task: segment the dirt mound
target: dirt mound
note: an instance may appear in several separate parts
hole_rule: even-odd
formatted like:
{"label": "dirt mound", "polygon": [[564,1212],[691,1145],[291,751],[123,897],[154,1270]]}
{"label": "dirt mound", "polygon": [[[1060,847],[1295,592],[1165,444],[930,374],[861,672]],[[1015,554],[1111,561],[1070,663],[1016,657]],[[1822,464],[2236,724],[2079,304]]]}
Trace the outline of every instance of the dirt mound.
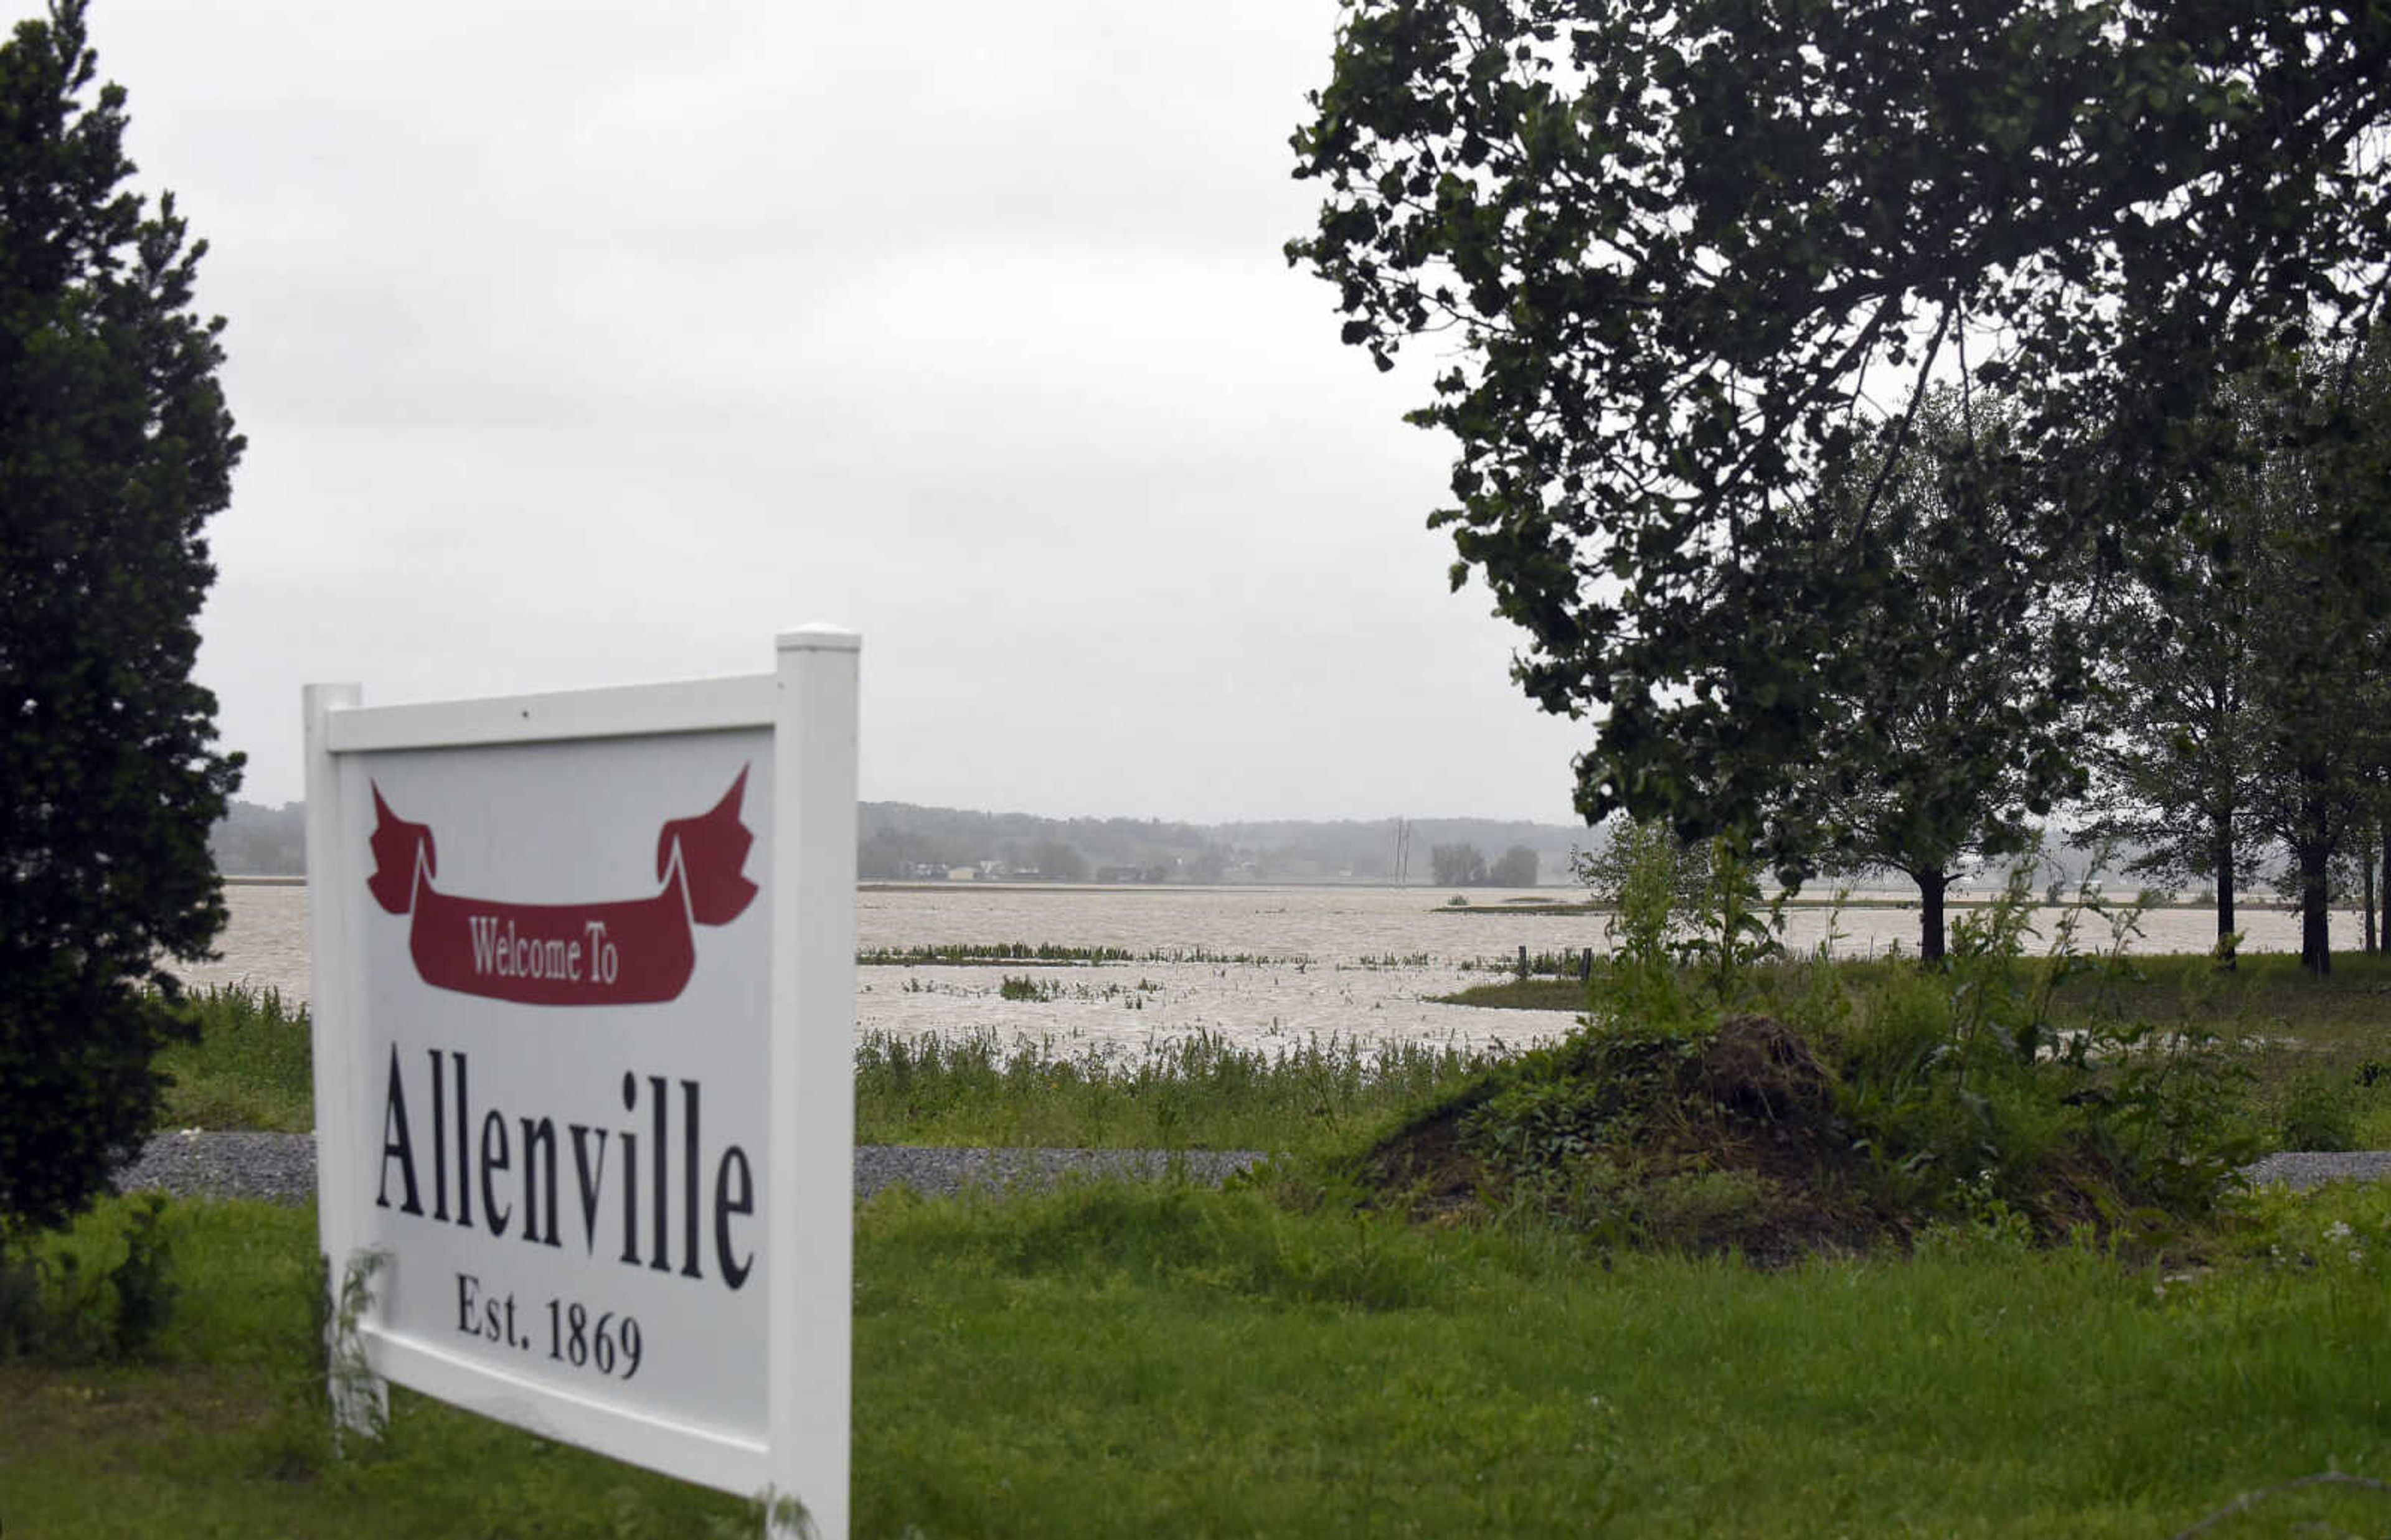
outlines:
{"label": "dirt mound", "polygon": [[1771,1265],[1817,1251],[1858,1249],[1904,1226],[1871,1201],[1852,1136],[1837,1115],[1835,1076],[1801,1034],[1767,1016],[1741,1015],[1694,1036],[1618,1032],[1585,1033],[1500,1070],[1380,1141],[1361,1160],[1356,1174],[1366,1187],[1428,1219],[1449,1219],[1531,1204],[1556,1222],[1629,1244],[1702,1251],[1734,1251]]}
{"label": "dirt mound", "polygon": [[1819,1125],[1833,1121],[1833,1080],[1806,1040],[1770,1017],[1745,1014],[1724,1020],[1700,1054],[1697,1080],[1701,1091],[1736,1116],[1751,1120]]}

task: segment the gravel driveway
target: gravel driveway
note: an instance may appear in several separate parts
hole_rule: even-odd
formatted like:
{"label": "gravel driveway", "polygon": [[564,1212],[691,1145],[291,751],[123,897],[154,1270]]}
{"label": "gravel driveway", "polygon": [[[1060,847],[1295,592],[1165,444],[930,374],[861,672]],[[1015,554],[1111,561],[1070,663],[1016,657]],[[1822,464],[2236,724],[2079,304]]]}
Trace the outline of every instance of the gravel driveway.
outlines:
{"label": "gravel driveway", "polygon": [[[1169,1174],[1175,1163],[1190,1179],[1215,1185],[1265,1159],[1259,1151],[1188,1151],[1177,1155],[1140,1150],[860,1146],[855,1149],[855,1194],[861,1200],[890,1185],[906,1184],[925,1196],[946,1195],[968,1187],[1052,1186],[1064,1175],[1158,1177]],[[155,1190],[187,1196],[214,1195],[301,1203],[316,1195],[314,1136],[249,1132],[166,1133],[150,1138],[139,1159],[116,1174],[121,1190]]]}
{"label": "gravel driveway", "polygon": [[[1260,1151],[1190,1151],[1175,1155],[1147,1150],[859,1146],[854,1152],[855,1194],[859,1200],[891,1185],[907,1184],[924,1196],[949,1195],[968,1187],[1052,1186],[1066,1175],[1153,1177],[1168,1174],[1175,1162],[1189,1179],[1214,1185],[1266,1158]],[[140,1159],[117,1174],[120,1188],[301,1202],[315,1195],[314,1136],[247,1132],[160,1134],[149,1141]],[[2254,1186],[2280,1184],[2298,1190],[2338,1179],[2391,1179],[2391,1151],[2287,1152],[2266,1156],[2242,1173]]]}

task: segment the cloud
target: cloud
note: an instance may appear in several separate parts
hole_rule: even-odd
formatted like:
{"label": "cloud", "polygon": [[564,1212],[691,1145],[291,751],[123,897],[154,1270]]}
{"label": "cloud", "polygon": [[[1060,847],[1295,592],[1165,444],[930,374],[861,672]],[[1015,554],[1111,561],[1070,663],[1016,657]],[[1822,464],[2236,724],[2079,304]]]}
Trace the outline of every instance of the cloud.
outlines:
{"label": "cloud", "polygon": [[110,0],[92,19],[104,73],[126,84],[142,189],[173,186],[211,250],[200,300],[230,318],[227,391],[251,444],[232,509],[211,531],[222,574],[203,622],[202,679],[219,693],[226,740],[253,753],[250,796],[296,796],[300,684],[350,678],[384,701],[764,669],[778,628],[825,616],[866,631],[866,795],[934,802],[1206,818],[1441,813],[1564,817],[1575,728],[1537,716],[1505,677],[1514,638],[1479,593],[1447,595],[1448,544],[1421,526],[1442,495],[1444,446],[1398,420],[1425,396],[1428,356],[1389,379],[1337,342],[1332,294],[1280,255],[1312,205],[1285,142],[1325,70],[1338,9],[1325,0],[962,5],[780,6],[427,3],[393,10],[251,0]]}

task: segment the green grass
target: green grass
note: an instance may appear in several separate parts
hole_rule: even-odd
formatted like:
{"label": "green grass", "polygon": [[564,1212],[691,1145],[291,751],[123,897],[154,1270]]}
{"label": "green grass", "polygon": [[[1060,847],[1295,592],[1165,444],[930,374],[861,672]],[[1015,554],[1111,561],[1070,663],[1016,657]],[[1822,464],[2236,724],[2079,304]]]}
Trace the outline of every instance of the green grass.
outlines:
{"label": "green grass", "polygon": [[[2121,976],[2081,976],[2061,984],[2055,997],[2060,1015],[2102,1013],[2108,1018],[2198,1024],[2212,1028],[2293,1031],[2310,1040],[2364,1042],[2391,1046],[2391,957],[2336,954],[2331,977],[2312,978],[2287,954],[2245,954],[2229,971],[2204,956],[2176,955],[2130,956]],[[1448,1003],[1552,1010],[1584,1010],[1587,986],[1573,978],[1538,977],[1476,986],[1444,998]],[[1886,958],[1851,958],[1830,965],[1855,990],[1918,965]],[[1777,966],[1789,974],[1816,967],[1804,959]]]}
{"label": "green grass", "polygon": [[[178,1202],[169,1212],[182,1288],[174,1315],[150,1356],[142,1364],[69,1367],[0,1362],[0,1527],[11,1540],[174,1534],[191,1535],[463,1536],[538,1534],[694,1535],[743,1516],[736,1501],[509,1431],[417,1395],[396,1393],[390,1437],[357,1459],[335,1458],[314,1355],[315,1233],[313,1211],[234,1202]],[[83,1243],[103,1251],[119,1205],[108,1204],[77,1232]]]}
{"label": "green grass", "polygon": [[2253,1077],[2243,1098],[2249,1119],[2268,1143],[2275,1148],[2391,1149],[2391,956],[2336,956],[2332,976],[2319,980],[2301,970],[2294,956],[2270,954],[2243,956],[2229,973],[2204,958],[2172,956],[2138,961],[2127,980],[2105,993],[2097,980],[2078,981],[2059,993],[2059,1009],[2213,1031],[2240,1046]]}
{"label": "green grass", "polygon": [[1050,1043],[1019,1040],[1007,1046],[990,1035],[911,1039],[873,1033],[857,1049],[855,1072],[858,1142],[973,1146],[1303,1150],[1348,1139],[1496,1061],[1497,1055],[1449,1046],[1381,1044],[1366,1048],[1351,1040],[1319,1040],[1265,1049],[1246,1049],[1203,1033],[1132,1054],[1090,1050],[1073,1058],[1056,1057]]}
{"label": "green grass", "polygon": [[[874,1033],[858,1047],[855,1062],[859,1141],[868,1143],[1176,1149],[1297,1149],[1345,1136],[1491,1063],[1491,1054],[1436,1045],[1376,1046],[1317,1039],[1267,1049],[1243,1049],[1201,1033],[1136,1054],[1090,1050],[1075,1058],[1056,1058],[1051,1044],[1018,1041],[1007,1047],[989,1035],[913,1041]],[[277,994],[226,988],[193,996],[200,1038],[162,1053],[158,1064],[173,1077],[161,1126],[307,1131],[314,1128],[308,1012],[287,1007]],[[1023,979],[1021,992],[1044,997],[1066,986]]]}
{"label": "green grass", "polygon": [[[2087,1250],[2023,1251],[1987,1232],[1939,1234],[1914,1257],[1817,1262],[1773,1275],[1722,1262],[1593,1252],[1533,1229],[1409,1227],[1327,1204],[1301,1213],[1258,1192],[1103,1186],[1005,1200],[876,1200],[858,1215],[854,1495],[857,1534],[1110,1534],[2169,1535],[2251,1491],[2323,1469],[2391,1477],[2391,1192],[2346,1188],[2254,1204],[2218,1239],[2207,1271],[2172,1280]],[[663,1535],[743,1532],[741,1503],[599,1460],[402,1392],[388,1437],[356,1458],[333,1457],[310,1362],[313,1224],[304,1210],[186,1202],[170,1214],[187,1272],[184,1308],[149,1363],[94,1369],[0,1364],[0,1521],[10,1537],[190,1534]],[[2348,1487],[2285,1494],[2211,1534],[2383,1533],[2391,1496]]]}
{"label": "green grass", "polygon": [[1500,982],[1474,985],[1450,995],[1435,997],[1441,1003],[1494,1008],[1584,1012],[1588,1003],[1588,984],[1573,978],[1514,977]]}
{"label": "green grass", "polygon": [[[976,1038],[911,1044],[876,1037],[857,1050],[859,1136],[866,1142],[1224,1149],[1298,1149],[1344,1134],[1447,1087],[1491,1056],[1435,1046],[1369,1049],[1337,1042],[1247,1051],[1206,1036],[1139,1056],[1054,1058],[1050,1045]],[[2123,980],[2077,979],[2055,996],[2061,1021],[2094,1017],[2205,1027],[2243,1044],[2254,1076],[2247,1097],[2253,1124],[2272,1148],[2313,1148],[2335,1132],[2349,1149],[2391,1149],[2391,1072],[2368,1068],[2391,1064],[2391,959],[2341,956],[2330,980],[2308,978],[2288,956],[2246,956],[2229,974],[2195,956],[2141,957]],[[167,1097],[162,1126],[305,1131],[313,1127],[308,1013],[272,992],[216,987],[192,996],[200,1041],[167,1049],[158,1062],[176,1081]],[[1480,985],[1448,997],[1454,1003],[1529,1010],[1583,1011],[1586,987],[1574,980],[1534,978]],[[1880,959],[1833,964],[1855,995],[1909,966]]]}
{"label": "green grass", "polygon": [[[2289,955],[2245,955],[2230,971],[2202,956],[2159,956],[2129,958],[2121,971],[2086,973],[2061,983],[2052,995],[2052,1017],[2061,1028],[2089,1022],[2143,1021],[2164,1028],[2211,1031],[2236,1046],[2252,1077],[2242,1098],[2253,1131],[2268,1148],[2391,1149],[2391,957],[2338,955],[2331,977],[2314,979]],[[1441,998],[1449,1003],[1506,1009],[1584,1012],[1587,986],[1571,980],[1532,978],[1475,986]],[[1829,966],[1859,1005],[1892,982],[1915,978],[1916,964],[1879,958],[1840,960]],[[1821,965],[1797,961],[1781,967],[1780,995],[1796,993],[1800,977]]]}
{"label": "green grass", "polygon": [[1251,966],[1302,963],[1309,960],[1298,954],[1221,953],[1200,946],[1157,948],[1141,952],[1107,945],[1087,946],[1015,943],[953,943],[859,950],[856,959],[859,967],[984,966],[1029,961],[1051,966],[1084,966],[1111,963],[1178,963]]}
{"label": "green grass", "polygon": [[311,1025],[306,1006],[288,1007],[278,991],[220,986],[191,994],[187,1007],[200,1028],[197,1043],[173,1046],[158,1055],[156,1065],[173,1079],[161,1117],[164,1127],[307,1132],[314,1128]]}
{"label": "green grass", "polygon": [[1028,960],[1052,965],[1088,965],[1141,960],[1137,955],[1126,949],[1109,946],[1090,947],[1017,943],[941,943],[859,950],[856,959],[859,966],[972,966]]}

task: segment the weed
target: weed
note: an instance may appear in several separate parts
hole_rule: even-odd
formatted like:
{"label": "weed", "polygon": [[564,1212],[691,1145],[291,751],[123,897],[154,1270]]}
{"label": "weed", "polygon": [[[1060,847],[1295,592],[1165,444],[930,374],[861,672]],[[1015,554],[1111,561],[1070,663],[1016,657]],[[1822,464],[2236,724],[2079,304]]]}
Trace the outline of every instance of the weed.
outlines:
{"label": "weed", "polygon": [[181,1008],[194,1030],[191,1041],[172,1045],[159,1054],[156,1064],[171,1077],[162,1114],[163,1127],[252,1128],[304,1133],[313,1127],[312,1023],[306,1005],[288,1003],[278,990],[213,985],[187,995]]}
{"label": "weed", "polygon": [[2344,1151],[2357,1147],[2357,1105],[2346,1083],[2333,1077],[2313,1075],[2295,1090],[2294,1102],[2284,1110],[2278,1127],[2281,1147],[2289,1150]]}

